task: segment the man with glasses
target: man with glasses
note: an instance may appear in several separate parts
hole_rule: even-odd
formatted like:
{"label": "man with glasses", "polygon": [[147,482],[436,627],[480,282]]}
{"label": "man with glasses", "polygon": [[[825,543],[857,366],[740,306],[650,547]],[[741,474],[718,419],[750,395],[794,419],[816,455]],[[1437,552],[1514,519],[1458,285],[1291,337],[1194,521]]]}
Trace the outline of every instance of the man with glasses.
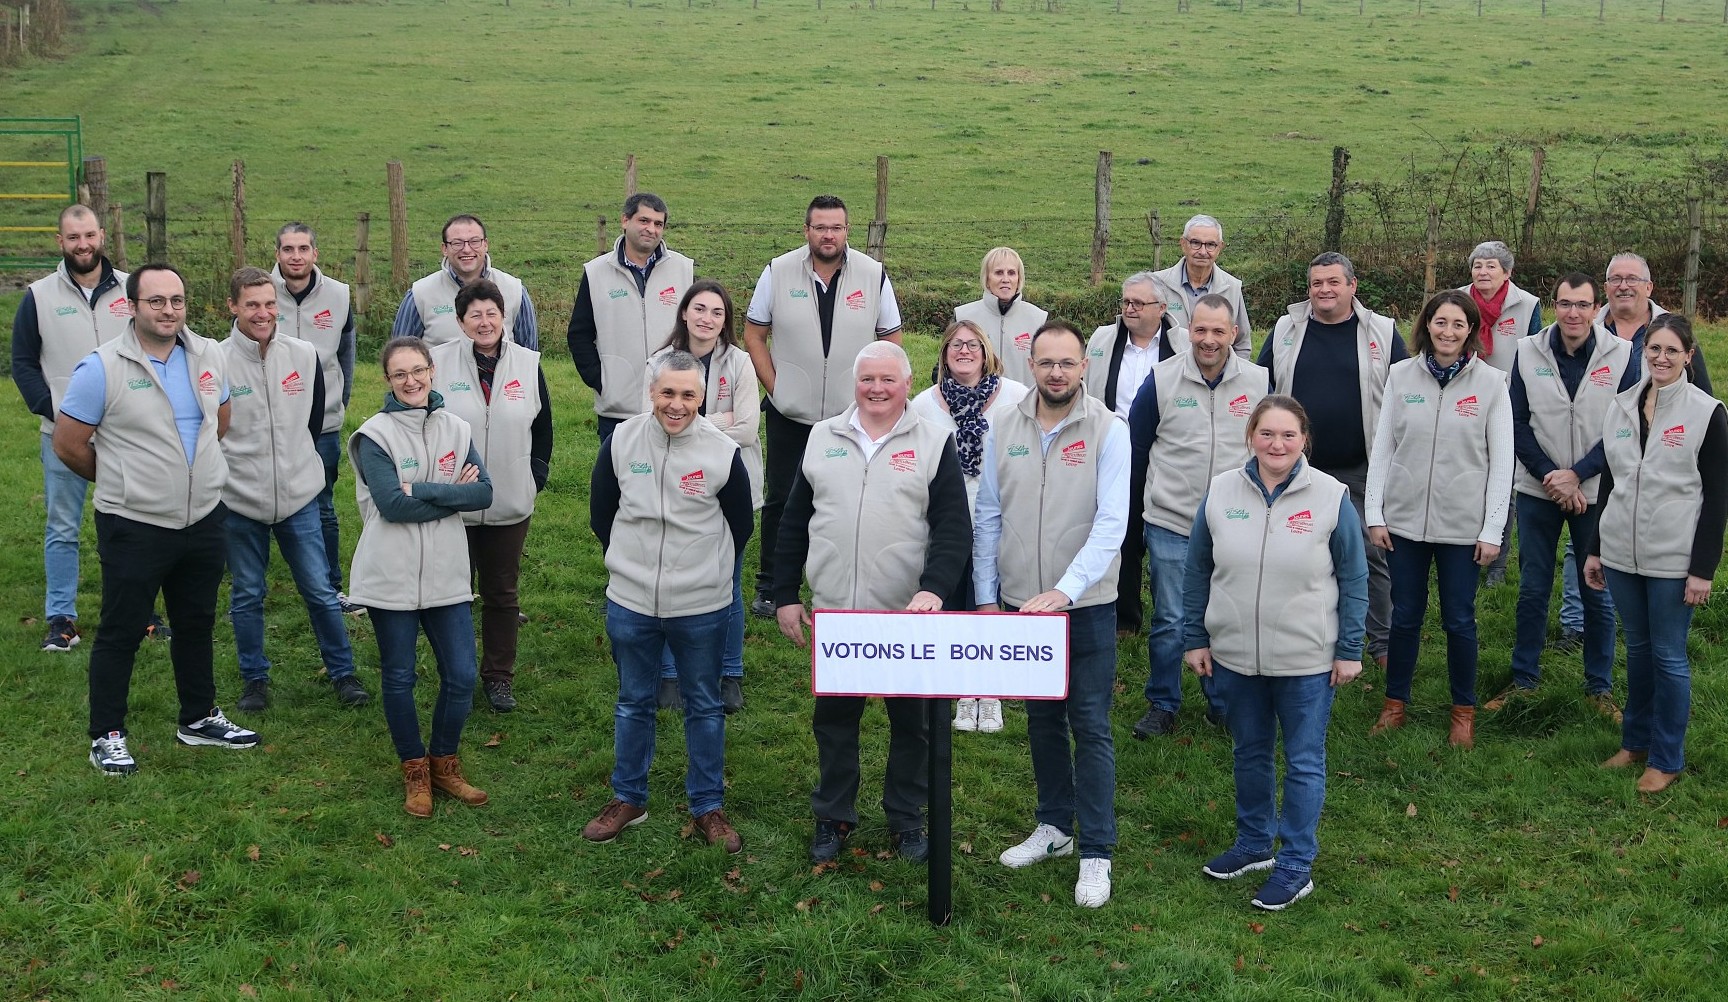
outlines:
{"label": "man with glasses", "polygon": [[1180,242],[1183,258],[1170,268],[1154,273],[1153,280],[1158,285],[1174,324],[1180,327],[1188,326],[1191,313],[1199,298],[1210,293],[1224,296],[1233,306],[1234,321],[1238,332],[1233,351],[1246,360],[1251,354],[1251,336],[1249,319],[1240,280],[1217,266],[1216,261],[1225,246],[1222,223],[1208,215],[1200,214],[1192,217],[1185,224]]}
{"label": "man with glasses", "polygon": [[766,396],[762,408],[765,436],[765,496],[761,516],[760,559],[753,613],[766,619],[775,617],[773,568],[781,516],[813,425],[842,413],[854,399],[854,360],[861,348],[880,339],[900,344],[901,314],[884,266],[847,245],[848,219],[844,202],[834,195],[818,195],[807,207],[804,233],[807,244],[773,259],[760,276],[747,311],[744,341]]}
{"label": "man with glasses", "polygon": [[[1140,388],[1156,364],[1188,348],[1188,331],[1172,322],[1153,272],[1141,271],[1124,280],[1118,322],[1098,327],[1087,344],[1086,390],[1126,421]],[[1142,478],[1130,488],[1129,530],[1123,544],[1116,609],[1118,637],[1136,635],[1142,626],[1143,610],[1140,594],[1145,553],[1143,535],[1134,529],[1140,524]]]}
{"label": "man with glasses", "polygon": [[218,442],[231,416],[224,360],[216,344],[183,326],[187,308],[183,278],[170,265],[150,263],[127,277],[127,295],[135,320],[126,332],[85,357],[73,371],[56,421],[52,447],[70,470],[95,484],[96,527],[102,575],[102,622],[88,663],[90,762],[105,775],[124,775],[137,770],[128,746],[125,718],[134,659],[158,591],[175,632],[170,653],[180,707],[176,739],[180,744],[242,749],[258,745],[260,735],[231,723],[215,705],[213,633],[217,595],[224,567],[226,509],[220,501],[229,470]]}
{"label": "man with glasses", "polygon": [[455,295],[465,286],[483,277],[497,284],[505,296],[505,326],[511,331],[513,340],[531,350],[539,350],[536,315],[529,294],[520,279],[491,265],[485,226],[478,217],[470,214],[452,215],[441,231],[443,265],[439,270],[416,281],[405,296],[394,319],[391,336],[423,337],[430,346],[464,338],[454,307]]}
{"label": "man with glasses", "polygon": [[[1648,261],[1636,253],[1624,252],[1612,256],[1606,271],[1607,303],[1596,314],[1595,321],[1610,332],[1631,342],[1632,365],[1641,373],[1644,332],[1650,322],[1667,311],[1651,299],[1652,283]],[[1707,393],[1714,393],[1701,347],[1694,352],[1693,360],[1686,373],[1690,381]]]}
{"label": "man with glasses", "polygon": [[[1512,658],[1512,685],[1483,706],[1490,711],[1501,709],[1513,697],[1535,690],[1540,680],[1539,657],[1544,647],[1560,529],[1565,525],[1572,540],[1589,540],[1596,531],[1598,477],[1605,467],[1602,426],[1614,396],[1637,383],[1640,371],[1629,344],[1592,321],[1598,305],[1595,283],[1588,275],[1573,272],[1560,280],[1555,297],[1557,323],[1518,341],[1509,387],[1514,423],[1514,445],[1518,461],[1514,481],[1520,563],[1516,640]],[[1616,721],[1621,715],[1612,698],[1615,614],[1605,591],[1582,587],[1584,681],[1588,701],[1600,712]]]}

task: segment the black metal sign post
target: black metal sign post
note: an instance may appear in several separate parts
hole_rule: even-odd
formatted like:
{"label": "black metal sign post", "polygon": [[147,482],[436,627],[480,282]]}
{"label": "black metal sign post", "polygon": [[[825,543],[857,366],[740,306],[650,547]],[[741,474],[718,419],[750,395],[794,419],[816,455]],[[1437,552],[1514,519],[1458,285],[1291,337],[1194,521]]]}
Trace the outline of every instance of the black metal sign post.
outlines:
{"label": "black metal sign post", "polygon": [[929,788],[928,821],[929,852],[927,879],[928,917],[933,926],[946,926],[952,919],[952,748],[950,719],[951,701],[945,698],[925,699],[929,737]]}

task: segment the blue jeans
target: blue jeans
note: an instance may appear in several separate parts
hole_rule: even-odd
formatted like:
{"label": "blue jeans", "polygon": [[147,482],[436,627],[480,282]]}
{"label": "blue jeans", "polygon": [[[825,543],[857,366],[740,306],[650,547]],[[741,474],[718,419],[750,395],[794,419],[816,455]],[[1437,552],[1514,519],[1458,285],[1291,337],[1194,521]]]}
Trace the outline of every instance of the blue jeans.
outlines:
{"label": "blue jeans", "polygon": [[80,572],[80,533],[89,483],[66,467],[53,452],[50,435],[41,436],[41,461],[43,469],[46,524],[44,543],[44,562],[46,589],[44,613],[47,618],[62,616],[77,619],[76,601]]}
{"label": "blue jeans", "polygon": [[1648,765],[1663,772],[1676,773],[1685,769],[1684,742],[1690,711],[1690,671],[1686,644],[1693,608],[1683,603],[1685,579],[1662,579],[1630,574],[1604,567],[1606,579],[1620,613],[1627,651],[1627,694],[1624,706],[1622,748],[1632,752],[1648,752]]}
{"label": "blue jeans", "polygon": [[232,578],[230,610],[241,676],[247,680],[267,679],[271,665],[264,652],[264,603],[267,591],[270,538],[273,534],[304,602],[328,677],[333,680],[355,674],[353,653],[334,588],[330,587],[316,501],[312,502],[282,521],[271,526],[230,511],[227,521],[227,558]]}
{"label": "blue jeans", "polygon": [[[1579,562],[1576,560],[1574,544],[1569,534],[1562,561],[1562,595],[1559,619],[1563,630],[1575,634],[1583,634],[1585,629],[1584,608],[1581,592],[1583,588]],[[1614,605],[1611,594],[1605,592],[1598,592],[1609,619],[1614,617]]]}
{"label": "blue jeans", "polygon": [[[1215,665],[1214,685],[1226,708],[1226,722],[1234,742],[1234,768],[1238,832],[1235,847],[1249,853],[1271,852],[1277,836],[1277,870],[1305,874],[1310,872],[1318,851],[1317,828],[1325,797],[1326,763],[1326,735],[1334,695],[1329,672],[1297,676],[1247,676]],[[1282,812],[1278,811],[1274,754],[1279,729],[1283,731],[1285,767]]]}
{"label": "blue jeans", "polygon": [[662,619],[640,614],[608,600],[606,604],[606,627],[618,673],[619,693],[615,710],[615,764],[611,781],[614,797],[636,807],[648,805],[648,774],[654,753],[659,652],[669,646],[675,656],[685,705],[686,783],[687,803],[693,817],[723,807],[725,720],[719,693],[720,670],[730,606],[704,614]]}
{"label": "blue jeans", "polygon": [[342,449],[342,433],[338,431],[321,433],[316,440],[316,449],[322,461],[325,475],[325,487],[315,498],[320,521],[329,583],[331,592],[340,592],[342,588],[342,573],[338,522],[333,499],[333,489],[338,477],[338,462]]}
{"label": "blue jeans", "polygon": [[[1154,606],[1148,631],[1149,672],[1144,692],[1148,704],[1160,709],[1178,713],[1182,703],[1183,648],[1181,635],[1184,613],[1183,576],[1189,541],[1188,537],[1147,522],[1144,527],[1145,547],[1149,558],[1148,579]],[[1221,713],[1221,708],[1212,692],[1210,679],[1200,678],[1201,688],[1213,710]]]}
{"label": "blue jeans", "polygon": [[1065,700],[1027,700],[1028,738],[1038,797],[1037,820],[1072,835],[1077,830],[1081,858],[1110,858],[1117,838],[1114,812],[1115,762],[1110,712],[1116,669],[1116,614],[1114,603],[1069,610],[1069,689]]}
{"label": "blue jeans", "polygon": [[[742,679],[744,674],[743,655],[743,646],[745,630],[745,613],[742,589],[742,562],[735,563],[734,576],[734,598],[725,627],[726,633],[721,672],[722,676]],[[661,679],[676,679],[679,672],[669,644],[662,651],[659,673]]]}
{"label": "blue jeans", "polygon": [[1408,703],[1420,644],[1421,629],[1428,606],[1429,569],[1432,564],[1438,585],[1442,625],[1447,641],[1447,660],[1452,706],[1475,706],[1475,684],[1478,662],[1478,637],[1474,610],[1478,578],[1473,545],[1437,544],[1416,541],[1392,535],[1393,549],[1388,555],[1391,578],[1392,616],[1385,696]]}
{"label": "blue jeans", "polygon": [[[420,610],[368,609],[379,648],[381,699],[386,720],[400,760],[406,761],[432,755],[455,755],[471,705],[477,677],[474,630],[470,603],[463,603]],[[423,630],[430,644],[441,680],[433,714],[429,748],[422,742],[414,696],[419,631]]]}
{"label": "blue jeans", "polygon": [[[1591,505],[1583,514],[1569,514],[1547,499],[1519,492],[1516,499],[1517,509],[1520,569],[1519,591],[1516,608],[1516,639],[1512,659],[1513,683],[1524,688],[1537,688],[1541,676],[1539,657],[1547,642],[1547,626],[1559,536],[1564,524],[1573,539],[1592,539],[1600,512],[1599,505]],[[1612,691],[1612,661],[1614,650],[1614,615],[1601,592],[1585,587],[1581,593],[1585,614],[1584,649],[1585,690],[1592,695]]]}

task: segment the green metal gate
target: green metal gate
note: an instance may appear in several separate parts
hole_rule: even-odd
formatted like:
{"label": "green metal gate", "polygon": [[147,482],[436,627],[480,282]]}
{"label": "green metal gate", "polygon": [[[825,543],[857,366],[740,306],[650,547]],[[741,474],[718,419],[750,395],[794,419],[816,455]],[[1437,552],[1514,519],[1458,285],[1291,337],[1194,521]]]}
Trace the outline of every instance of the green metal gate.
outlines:
{"label": "green metal gate", "polygon": [[[0,160],[0,234],[58,232],[54,225],[10,225],[10,219],[30,216],[10,210],[19,203],[54,202],[54,213],[78,200],[79,171],[82,163],[81,119],[77,116],[68,118],[0,118],[0,156],[29,142],[29,137],[48,137],[59,140],[51,145],[63,146],[63,158],[47,160]],[[59,255],[30,255],[5,253],[10,240],[0,244],[0,268],[34,268],[51,267],[59,261]],[[37,142],[26,148],[40,148],[44,143]]]}

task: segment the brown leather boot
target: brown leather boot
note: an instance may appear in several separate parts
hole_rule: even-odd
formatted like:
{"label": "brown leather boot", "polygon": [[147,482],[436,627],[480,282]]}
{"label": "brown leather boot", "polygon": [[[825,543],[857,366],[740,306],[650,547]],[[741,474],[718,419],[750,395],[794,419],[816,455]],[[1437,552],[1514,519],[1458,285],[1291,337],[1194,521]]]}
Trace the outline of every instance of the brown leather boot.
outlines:
{"label": "brown leather boot", "polygon": [[488,802],[488,796],[484,791],[470,785],[462,775],[459,757],[453,754],[445,756],[430,756],[431,785],[433,789],[454,797],[469,806],[482,806]]}
{"label": "brown leather boot", "polygon": [[1403,727],[1406,722],[1406,702],[1390,698],[1385,698],[1380,717],[1367,733],[1371,736],[1390,730]]}
{"label": "brown leather boot", "polygon": [[1449,744],[1454,747],[1469,749],[1474,748],[1474,723],[1475,707],[1467,705],[1455,705],[1451,707]]}
{"label": "brown leather boot", "polygon": [[402,761],[401,765],[406,791],[404,806],[406,812],[415,817],[428,818],[433,814],[431,789],[428,762],[426,757]]}

